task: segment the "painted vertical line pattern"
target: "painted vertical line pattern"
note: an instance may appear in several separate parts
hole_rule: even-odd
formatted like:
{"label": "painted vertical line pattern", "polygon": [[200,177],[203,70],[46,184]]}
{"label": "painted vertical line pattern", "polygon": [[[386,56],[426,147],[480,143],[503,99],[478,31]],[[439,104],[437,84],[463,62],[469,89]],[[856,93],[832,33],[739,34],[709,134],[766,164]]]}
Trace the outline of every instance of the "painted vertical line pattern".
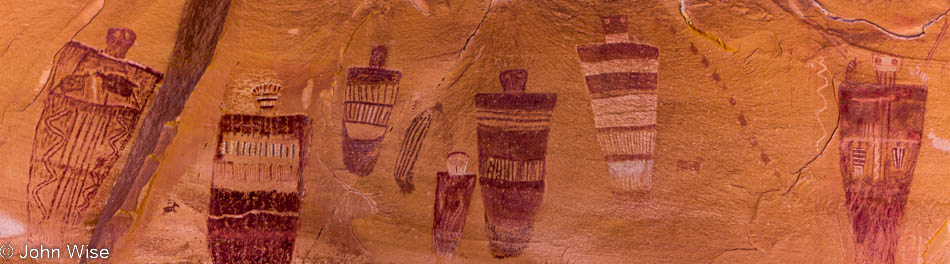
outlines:
{"label": "painted vertical line pattern", "polygon": [[389,116],[396,102],[399,85],[402,75],[400,71],[384,68],[387,54],[386,46],[377,46],[373,48],[368,67],[352,67],[348,69],[346,83],[344,90],[344,110],[342,151],[344,164],[349,172],[362,176],[367,176],[374,170],[379,154],[379,150],[388,127]]}
{"label": "painted vertical line pattern", "polygon": [[853,72],[857,65],[856,59],[849,64],[845,80],[839,85],[840,139],[840,167],[856,248],[855,263],[865,263],[876,264],[895,263],[901,223],[911,184],[920,147],[928,89],[926,85],[912,84],[897,84],[896,75],[904,58],[873,54],[872,59],[873,76],[868,75],[877,83],[864,82],[855,80]]}
{"label": "painted vertical line pattern", "polygon": [[438,104],[425,110],[418,115],[411,121],[409,126],[406,130],[397,158],[394,171],[394,178],[402,193],[412,193],[414,190],[413,173],[413,169],[421,150],[432,121],[433,112],[441,111],[441,104]]}
{"label": "painted vertical line pattern", "polygon": [[[76,42],[70,42],[65,45],[56,62],[56,70],[51,77],[43,111],[36,127],[29,169],[27,211],[29,219],[29,239],[31,243],[56,243],[75,233],[82,221],[88,220],[87,209],[102,202],[94,199],[100,190],[108,191],[112,186],[101,186],[104,179],[114,175],[109,172],[125,152],[127,143],[136,130],[135,126],[163,77],[162,73],[124,58],[125,54],[134,44],[136,36],[132,30],[121,28],[110,28],[106,36],[107,47],[101,50]],[[81,234],[81,239],[89,239],[85,234]]]}
{"label": "painted vertical line pattern", "polygon": [[527,71],[522,69],[502,71],[500,77],[504,93],[498,94],[476,94],[475,99],[479,165],[478,178],[485,207],[485,219],[489,237],[489,249],[496,258],[516,257],[521,255],[531,240],[535,217],[543,199],[545,184],[545,165],[548,137],[550,130],[550,117],[557,100],[557,95],[552,93],[524,93],[527,77]]}

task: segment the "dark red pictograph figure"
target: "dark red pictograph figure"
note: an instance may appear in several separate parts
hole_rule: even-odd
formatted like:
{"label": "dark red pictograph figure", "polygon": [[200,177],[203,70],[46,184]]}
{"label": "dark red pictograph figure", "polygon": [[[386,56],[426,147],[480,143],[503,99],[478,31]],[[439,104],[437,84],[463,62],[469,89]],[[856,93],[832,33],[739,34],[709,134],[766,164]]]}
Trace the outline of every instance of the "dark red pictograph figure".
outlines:
{"label": "dark red pictograph figure", "polygon": [[466,220],[472,192],[475,185],[475,174],[467,174],[468,155],[463,152],[453,152],[448,155],[447,162],[448,172],[438,172],[437,179],[436,197],[434,209],[433,243],[436,253],[441,256],[452,256],[461,239],[462,233]]}
{"label": "dark red pictograph figure", "polygon": [[207,226],[209,246],[214,263],[291,263],[299,219],[301,174],[306,165],[311,127],[310,119],[303,115],[274,115],[277,97],[282,86],[272,83],[264,83],[252,88],[261,113],[255,114],[227,114],[222,117],[219,127],[218,150],[214,160],[210,206]]}
{"label": "dark red pictograph figure", "polygon": [[625,191],[646,192],[651,191],[653,170],[656,129],[656,115],[659,49],[653,46],[631,42],[628,33],[626,16],[612,16],[602,18],[605,35],[605,43],[578,45],[577,50],[590,96],[597,138],[609,167],[609,174],[614,185]]}
{"label": "dark red pictograph figure", "polygon": [[379,154],[379,149],[388,126],[399,88],[399,82],[402,76],[400,71],[383,68],[386,60],[387,50],[384,46],[378,46],[373,48],[369,67],[353,67],[348,69],[344,97],[343,142],[343,160],[346,167],[349,171],[361,176],[368,176],[373,170]]}
{"label": "dark red pictograph figure", "polygon": [[[927,92],[925,85],[897,84],[896,77],[902,62],[901,58],[875,54],[873,66],[877,83],[856,82],[848,78],[839,86],[840,109],[841,167],[847,203],[857,246],[856,263],[894,263],[900,225],[920,147]],[[849,78],[857,64],[853,60],[848,68]]]}
{"label": "dark red pictograph figure", "polygon": [[402,193],[412,193],[414,189],[413,169],[420,153],[428,131],[432,122],[433,113],[437,112],[441,112],[442,104],[438,104],[425,110],[414,118],[411,122],[405,133],[402,144],[399,151],[394,170],[394,178]]}
{"label": "dark red pictograph figure", "polygon": [[106,50],[98,50],[78,42],[70,42],[63,48],[55,65],[43,111],[36,128],[30,165],[28,189],[28,212],[30,220],[30,239],[36,242],[52,243],[62,238],[65,231],[74,229],[84,218],[84,214],[91,205],[104,179],[109,176],[112,167],[125,152],[126,143],[135,132],[138,121],[163,74],[155,70],[124,59],[126,53],[136,39],[135,33],[129,29],[114,28],[108,30]]}
{"label": "dark red pictograph figure", "polygon": [[527,79],[527,71],[522,69],[504,71],[499,75],[504,89],[504,94],[476,94],[475,99],[479,161],[479,179],[486,211],[485,219],[488,227],[491,253],[496,257],[501,258],[521,255],[530,240],[535,215],[541,204],[544,191],[545,160],[550,124],[551,113],[557,100],[557,95],[552,93],[524,93]]}

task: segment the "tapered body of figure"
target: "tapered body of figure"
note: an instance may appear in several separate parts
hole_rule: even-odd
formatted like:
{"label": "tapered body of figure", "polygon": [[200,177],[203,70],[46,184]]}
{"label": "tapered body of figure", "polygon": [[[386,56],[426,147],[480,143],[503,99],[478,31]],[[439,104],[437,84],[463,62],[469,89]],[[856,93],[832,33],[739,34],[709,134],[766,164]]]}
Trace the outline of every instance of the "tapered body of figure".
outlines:
{"label": "tapered body of figure", "polygon": [[557,100],[557,95],[552,93],[524,93],[527,76],[527,70],[509,70],[501,73],[501,80],[504,90],[503,94],[476,94],[475,101],[477,128],[479,168],[479,182],[485,207],[485,218],[489,233],[490,248],[493,255],[499,258],[520,256],[531,240],[535,216],[541,204],[545,187],[545,161],[551,114]]}
{"label": "tapered body of figure", "polygon": [[112,168],[126,151],[126,145],[136,131],[139,119],[145,110],[156,86],[162,78],[162,74],[152,69],[124,59],[126,52],[135,43],[136,35],[130,29],[114,28],[108,31],[106,49],[98,50],[78,42],[68,42],[60,53],[54,69],[41,117],[37,125],[30,164],[28,194],[29,233],[31,242],[54,244],[58,242],[77,243],[86,243],[90,237],[73,232],[87,217],[88,210],[102,205],[93,200],[103,187],[102,183],[110,175]]}

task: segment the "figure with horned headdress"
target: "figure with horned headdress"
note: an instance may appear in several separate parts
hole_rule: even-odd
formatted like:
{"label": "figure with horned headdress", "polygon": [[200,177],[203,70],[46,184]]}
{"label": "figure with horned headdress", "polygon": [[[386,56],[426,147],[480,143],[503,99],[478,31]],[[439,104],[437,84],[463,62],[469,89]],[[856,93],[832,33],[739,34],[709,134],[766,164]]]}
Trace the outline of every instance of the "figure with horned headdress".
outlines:
{"label": "figure with horned headdress", "polygon": [[[913,176],[920,147],[927,93],[927,84],[903,82],[898,78],[905,58],[882,54],[872,54],[871,63],[861,65],[856,59],[851,61],[846,68],[846,78],[839,86],[840,163],[847,204],[857,247],[856,263],[895,263],[899,229]],[[873,74],[860,74],[865,66],[869,64]]]}
{"label": "figure with horned headdress", "polygon": [[213,162],[210,205],[207,225],[210,251],[214,263],[291,263],[299,219],[300,199],[302,184],[301,175],[305,167],[308,155],[311,124],[310,118],[302,114],[282,115],[277,112],[277,99],[283,87],[272,71],[262,71],[248,74],[232,83],[225,100],[225,115],[220,119],[217,148]]}

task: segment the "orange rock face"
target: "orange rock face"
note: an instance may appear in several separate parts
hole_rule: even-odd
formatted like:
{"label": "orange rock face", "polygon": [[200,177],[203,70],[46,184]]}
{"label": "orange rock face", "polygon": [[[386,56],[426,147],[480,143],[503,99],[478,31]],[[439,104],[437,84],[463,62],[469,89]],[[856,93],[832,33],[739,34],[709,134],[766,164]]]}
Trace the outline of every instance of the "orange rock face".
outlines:
{"label": "orange rock face", "polygon": [[[48,1],[25,0],[2,4],[0,12],[0,202],[0,262],[75,263],[639,263],[943,263],[950,260],[950,195],[944,167],[950,160],[950,89],[945,85],[950,7],[946,1],[816,0],[568,0],[248,1],[150,0],[116,1],[88,0]],[[69,245],[85,246],[81,258]]]}

